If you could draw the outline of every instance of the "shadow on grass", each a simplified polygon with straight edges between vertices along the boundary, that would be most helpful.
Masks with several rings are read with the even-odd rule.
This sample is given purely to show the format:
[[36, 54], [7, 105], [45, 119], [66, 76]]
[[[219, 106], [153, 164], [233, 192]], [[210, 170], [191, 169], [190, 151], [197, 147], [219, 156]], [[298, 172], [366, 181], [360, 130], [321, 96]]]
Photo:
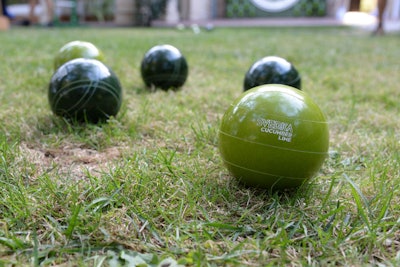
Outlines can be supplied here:
[[139, 87], [134, 87], [132, 90], [138, 95], [142, 95], [146, 94], [148, 95], [159, 91], [166, 92], [178, 92], [182, 90], [182, 87], [177, 88], [173, 87], [166, 89], [157, 88], [154, 86], [150, 86], [150, 87], [143, 85]]
[[27, 124], [20, 131], [21, 140], [28, 143], [45, 145], [51, 147], [59, 147], [66, 143], [70, 146], [76, 146], [99, 150], [114, 146], [118, 146], [125, 141], [136, 137], [136, 130], [133, 124], [126, 125], [124, 122], [125, 109], [122, 109], [117, 119], [111, 116], [108, 120], [95, 123], [85, 122], [63, 118], [50, 114], [37, 117], [26, 118]]

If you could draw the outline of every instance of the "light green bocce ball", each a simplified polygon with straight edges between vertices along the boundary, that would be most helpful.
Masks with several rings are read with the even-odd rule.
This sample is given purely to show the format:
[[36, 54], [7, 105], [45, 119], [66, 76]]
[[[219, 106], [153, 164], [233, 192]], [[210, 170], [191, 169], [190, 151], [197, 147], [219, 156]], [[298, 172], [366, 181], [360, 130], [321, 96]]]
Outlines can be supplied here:
[[104, 63], [105, 58], [103, 52], [93, 44], [89, 42], [76, 40], [78, 41], [74, 41], [64, 44], [57, 53], [54, 59], [54, 70], [56, 70], [62, 65], [70, 60], [78, 58], [95, 59]]
[[329, 144], [329, 133], [328, 124], [323, 113], [317, 104], [305, 92], [286, 85], [270, 84], [259, 86], [244, 92], [226, 111], [222, 119], [219, 134], [219, 149], [223, 160], [230, 173], [238, 180], [245, 185], [276, 190], [297, 187], [316, 174], [320, 169], [327, 155]]

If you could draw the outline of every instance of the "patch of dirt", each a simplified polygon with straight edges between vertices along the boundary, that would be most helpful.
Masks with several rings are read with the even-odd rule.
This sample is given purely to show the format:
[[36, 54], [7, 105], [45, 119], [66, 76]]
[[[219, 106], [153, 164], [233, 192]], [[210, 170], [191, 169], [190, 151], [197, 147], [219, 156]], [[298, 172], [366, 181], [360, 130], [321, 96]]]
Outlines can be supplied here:
[[101, 151], [98, 151], [93, 149], [68, 145], [56, 149], [52, 148], [46, 148], [25, 143], [21, 143], [20, 148], [20, 152], [21, 158], [25, 159], [30, 164], [34, 165], [32, 176], [32, 178], [45, 172], [54, 171], [60, 175], [70, 176], [72, 178], [77, 179], [84, 179], [88, 174], [95, 175], [100, 173], [109, 169], [114, 160], [120, 158], [122, 155], [123, 148], [119, 147], [111, 147]]

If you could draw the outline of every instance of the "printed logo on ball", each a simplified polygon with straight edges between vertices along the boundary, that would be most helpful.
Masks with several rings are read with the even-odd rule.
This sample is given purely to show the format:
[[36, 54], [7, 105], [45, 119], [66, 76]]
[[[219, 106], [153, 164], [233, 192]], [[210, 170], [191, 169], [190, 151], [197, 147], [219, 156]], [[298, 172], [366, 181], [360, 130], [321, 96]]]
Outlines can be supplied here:
[[257, 121], [257, 126], [260, 126], [260, 131], [263, 133], [276, 135], [278, 139], [278, 140], [286, 142], [292, 142], [293, 128], [292, 124], [280, 121], [269, 119], [259, 118]]
[[288, 9], [295, 5], [300, 0], [250, 0], [254, 5], [262, 10], [270, 12], [280, 12]]

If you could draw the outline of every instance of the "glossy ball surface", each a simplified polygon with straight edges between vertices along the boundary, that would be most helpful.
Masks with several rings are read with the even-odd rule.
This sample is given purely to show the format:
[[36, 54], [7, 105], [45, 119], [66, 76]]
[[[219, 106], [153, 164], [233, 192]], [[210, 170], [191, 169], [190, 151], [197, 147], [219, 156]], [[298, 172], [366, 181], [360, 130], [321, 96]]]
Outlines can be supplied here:
[[246, 91], [257, 86], [265, 84], [282, 84], [294, 87], [301, 90], [301, 78], [296, 68], [289, 62], [285, 59], [275, 56], [269, 56], [261, 59], [255, 62], [249, 69], [245, 75], [243, 88], [245, 92]]
[[318, 105], [304, 92], [289, 86], [274, 84], [272, 85], [263, 85], [244, 92], [224, 113], [220, 127], [219, 136], [219, 150], [226, 167], [232, 175], [243, 184], [262, 188], [279, 189], [297, 187], [317, 173], [325, 160], [329, 145], [329, 133], [327, 121]]
[[115, 116], [118, 112], [120, 108], [122, 100], [122, 89], [119, 80], [113, 71], [101, 62], [97, 60], [80, 58], [69, 61], [61, 66], [53, 75], [49, 85], [48, 98], [51, 109], [54, 114], [79, 121], [97, 122], [106, 120], [111, 116]]
[[188, 65], [186, 59], [176, 47], [169, 45], [159, 45], [151, 48], [144, 56], [141, 63], [141, 75], [143, 80], [147, 87], [153, 87], [160, 88], [164, 90], [172, 89], [176, 89], [182, 86], [185, 82], [188, 76]]
[[81, 41], [72, 41], [62, 46], [56, 55], [54, 59], [54, 68], [55, 70], [65, 63], [73, 59], [80, 58], [96, 59], [104, 63], [104, 53], [93, 44], [89, 42]]

